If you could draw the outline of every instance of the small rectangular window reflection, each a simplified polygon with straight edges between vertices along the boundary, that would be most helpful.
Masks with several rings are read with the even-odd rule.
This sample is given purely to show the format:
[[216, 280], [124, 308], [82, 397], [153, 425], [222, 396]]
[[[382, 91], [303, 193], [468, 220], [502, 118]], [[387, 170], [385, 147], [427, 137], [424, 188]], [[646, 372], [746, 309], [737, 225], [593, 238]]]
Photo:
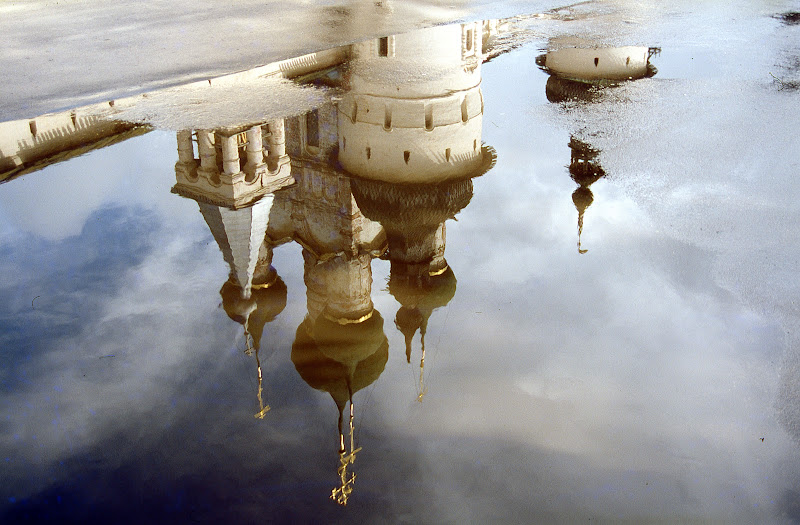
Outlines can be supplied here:
[[315, 109], [307, 114], [306, 115], [306, 145], [312, 147], [319, 147], [319, 119], [318, 110]]
[[389, 51], [389, 37], [383, 37], [379, 39], [379, 56], [384, 57], [388, 57]]

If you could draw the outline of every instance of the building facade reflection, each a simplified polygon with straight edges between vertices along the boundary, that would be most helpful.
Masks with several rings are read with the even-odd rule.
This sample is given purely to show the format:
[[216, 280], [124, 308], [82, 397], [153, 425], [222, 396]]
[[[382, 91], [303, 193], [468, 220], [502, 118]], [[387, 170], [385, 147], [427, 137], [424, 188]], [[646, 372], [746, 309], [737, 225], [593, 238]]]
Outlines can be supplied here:
[[[458, 280], [445, 259], [446, 223], [469, 204], [473, 191], [472, 179], [489, 171], [497, 160], [495, 150], [482, 142], [483, 96], [481, 89], [481, 65], [499, 25], [494, 21], [441, 26], [407, 34], [383, 37], [315, 54], [325, 60], [284, 61], [293, 73], [338, 89], [337, 98], [303, 114], [216, 128], [200, 126], [176, 132], [177, 157], [173, 193], [194, 200], [228, 267], [228, 278], [220, 285], [221, 307], [230, 319], [241, 325], [247, 354], [255, 357], [258, 407], [254, 417], [263, 420], [271, 408], [264, 396], [262, 365], [265, 348], [273, 352], [268, 326], [286, 309], [288, 290], [273, 264], [274, 249], [288, 242], [301, 245], [307, 312], [297, 328], [290, 356], [298, 375], [311, 387], [329, 393], [337, 408], [338, 484], [330, 498], [344, 506], [354, 489], [356, 453], [354, 399], [357, 393], [378, 380], [388, 361], [389, 343], [382, 316], [372, 301], [372, 261], [379, 257], [390, 260], [389, 293], [400, 303], [394, 322], [405, 341], [405, 357], [410, 364], [415, 334], [420, 332], [421, 347], [418, 401], [424, 397], [425, 336], [431, 314], [453, 300]], [[111, 141], [146, 131], [150, 127], [83, 121], [74, 111], [70, 116], [26, 122], [26, 132], [39, 137], [39, 149], [30, 159], [5, 155], [12, 177], [106, 143], [85, 143], [99, 134]], [[52, 120], [54, 126], [72, 125], [75, 129], [52, 147], [41, 125]], [[12, 135], [20, 134], [16, 123]]]
[[341, 78], [342, 98], [301, 115], [253, 126], [179, 132], [175, 193], [196, 200], [230, 268], [230, 279], [222, 286], [223, 306], [230, 317], [243, 325], [253, 343], [259, 372], [259, 418], [270, 408], [262, 402], [259, 352], [264, 328], [286, 305], [286, 288], [271, 264], [274, 247], [293, 241], [302, 247], [307, 313], [297, 329], [290, 357], [300, 377], [311, 387], [329, 393], [338, 410], [339, 485], [331, 491], [331, 499], [345, 506], [356, 481], [352, 466], [356, 459], [354, 395], [376, 381], [387, 364], [389, 348], [383, 318], [372, 302], [372, 260], [379, 256], [390, 260], [389, 291], [400, 304], [394, 323], [405, 339], [406, 361], [411, 362], [413, 336], [419, 331], [422, 349], [417, 400], [424, 398], [425, 333], [433, 310], [447, 305], [455, 295], [457, 280], [445, 258], [446, 222], [469, 204], [473, 192], [472, 178], [484, 174], [494, 165], [496, 153], [481, 141], [483, 106], [480, 70], [485, 48], [498, 24], [476, 22], [381, 38], [352, 45], [346, 67], [306, 78], [329, 85]]

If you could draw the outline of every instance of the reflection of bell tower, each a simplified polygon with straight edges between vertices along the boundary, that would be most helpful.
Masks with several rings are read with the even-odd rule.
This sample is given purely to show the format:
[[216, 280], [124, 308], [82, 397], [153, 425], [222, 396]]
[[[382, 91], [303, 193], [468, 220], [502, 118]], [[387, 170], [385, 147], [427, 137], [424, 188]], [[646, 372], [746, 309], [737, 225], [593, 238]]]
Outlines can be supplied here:
[[593, 195], [589, 187], [606, 174], [597, 159], [600, 152], [572, 136], [569, 145], [571, 152], [571, 158], [569, 167], [570, 177], [580, 186], [572, 193], [572, 200], [578, 212], [578, 251], [582, 254], [589, 251], [581, 248], [581, 236], [583, 229], [583, 222], [585, 211], [593, 203]]
[[[262, 419], [270, 407], [263, 402], [261, 365], [259, 354], [264, 326], [282, 311], [286, 303], [286, 287], [271, 264], [273, 247], [265, 238], [274, 199], [272, 192], [293, 183], [289, 158], [285, 151], [284, 120], [279, 119], [260, 125], [215, 130], [180, 131], [177, 135], [179, 157], [175, 167], [177, 181], [172, 192], [197, 201], [201, 212], [230, 269], [229, 278], [220, 291], [223, 307], [230, 318], [243, 325], [248, 354], [255, 353], [258, 377], [259, 410], [255, 416]], [[268, 145], [265, 156], [264, 137]]]

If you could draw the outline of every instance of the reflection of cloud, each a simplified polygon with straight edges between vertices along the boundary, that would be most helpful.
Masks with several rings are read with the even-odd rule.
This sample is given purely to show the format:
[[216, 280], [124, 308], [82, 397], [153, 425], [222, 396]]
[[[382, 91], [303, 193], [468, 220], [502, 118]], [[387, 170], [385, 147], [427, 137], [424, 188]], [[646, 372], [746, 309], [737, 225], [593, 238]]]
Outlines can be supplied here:
[[174, 163], [176, 158], [175, 137], [170, 133], [155, 131], [143, 136], [93, 152], [65, 163], [55, 164], [41, 171], [29, 174], [0, 186], [0, 220], [7, 223], [0, 226], [9, 230], [17, 229], [53, 241], [79, 234], [89, 216], [101, 208], [122, 202], [128, 205], [138, 205], [145, 209], [157, 211], [158, 215], [173, 222], [194, 218], [197, 208], [194, 202], [178, 198], [169, 192], [174, 182]]
[[[9, 265], [21, 284], [3, 290], [16, 300], [3, 301], [9, 315], [2, 331], [16, 352], [6, 367], [15, 373], [8, 379], [15, 388], [3, 394], [2, 404], [14, 408], [15, 415], [7, 424], [3, 437], [4, 446], [14, 445], [17, 452], [16, 465], [25, 465], [25, 459], [41, 465], [104, 439], [108, 433], [122, 428], [162, 401], [171, 384], [179, 384], [188, 355], [196, 358], [225, 346], [225, 331], [206, 333], [191, 325], [206, 325], [209, 319], [225, 319], [217, 310], [215, 299], [217, 282], [225, 279], [225, 269], [213, 244], [208, 247], [197, 244], [197, 234], [206, 237], [202, 229], [196, 229], [194, 238], [174, 235], [172, 229], [151, 231], [150, 215], [139, 215], [139, 210], [128, 207], [96, 215], [82, 234], [55, 245], [40, 242], [35, 251]], [[42, 267], [42, 255], [53, 252], [61, 267], [54, 272]], [[39, 296], [31, 313], [28, 295]], [[174, 321], [189, 315], [190, 325]], [[192, 312], [185, 312], [185, 304], [195, 305]], [[216, 332], [216, 342], [208, 340]], [[206, 300], [193, 299], [198, 295]]]

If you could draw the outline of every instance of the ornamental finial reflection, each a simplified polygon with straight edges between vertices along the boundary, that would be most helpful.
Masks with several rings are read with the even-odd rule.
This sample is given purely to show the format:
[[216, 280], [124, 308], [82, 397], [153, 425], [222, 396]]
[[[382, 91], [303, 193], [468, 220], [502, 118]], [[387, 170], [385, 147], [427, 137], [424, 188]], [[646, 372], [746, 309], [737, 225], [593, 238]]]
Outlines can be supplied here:
[[593, 203], [593, 195], [589, 187], [606, 174], [598, 160], [599, 151], [572, 136], [569, 145], [571, 152], [571, 158], [569, 167], [570, 177], [580, 186], [572, 193], [572, 200], [578, 212], [578, 252], [582, 254], [589, 250], [581, 248], [581, 237], [583, 230], [583, 223], [585, 211]]

